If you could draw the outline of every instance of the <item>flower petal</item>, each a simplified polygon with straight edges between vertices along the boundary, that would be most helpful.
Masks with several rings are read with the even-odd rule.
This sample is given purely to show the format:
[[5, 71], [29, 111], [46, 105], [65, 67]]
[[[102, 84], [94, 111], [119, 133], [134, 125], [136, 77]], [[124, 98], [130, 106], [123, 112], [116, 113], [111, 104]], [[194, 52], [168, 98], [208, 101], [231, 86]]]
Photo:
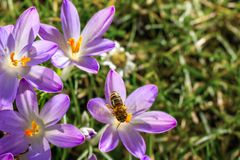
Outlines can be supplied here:
[[19, 80], [15, 77], [11, 75], [9, 75], [5, 72], [0, 74], [0, 86], [1, 90], [0, 95], [0, 106], [6, 106], [11, 105], [16, 97], [17, 89], [19, 85]]
[[26, 74], [22, 76], [34, 87], [40, 90], [47, 92], [58, 92], [62, 90], [63, 86], [62, 82], [59, 76], [52, 70], [48, 68], [41, 66], [35, 65], [37, 66], [32, 66]]
[[97, 39], [93, 41], [89, 43], [88, 43], [85, 49], [84, 54], [88, 56], [94, 56], [99, 55], [106, 52], [110, 51], [115, 47], [115, 43], [113, 41], [106, 39]]
[[31, 85], [24, 79], [23, 78], [20, 82], [16, 98], [16, 102], [19, 113], [23, 115], [22, 116], [26, 118], [30, 117], [31, 114], [34, 113], [37, 115], [38, 115], [38, 107], [37, 96]]
[[52, 126], [48, 128], [47, 128], [46, 132], [46, 136], [47, 138], [50, 142], [51, 143], [59, 147], [66, 148], [74, 147], [79, 145], [83, 143], [84, 141], [84, 136], [79, 129], [72, 125], [68, 124], [59, 124]]
[[14, 105], [10, 104], [6, 106], [0, 106], [0, 111], [3, 110], [13, 110], [13, 106]]
[[45, 24], [41, 24], [40, 26], [39, 35], [42, 39], [50, 41], [57, 43], [59, 48], [63, 50], [65, 50], [69, 47], [67, 47], [67, 43], [64, 38], [62, 34], [60, 33], [58, 29], [52, 26]]
[[37, 160], [51, 160], [51, 149], [49, 144], [46, 138], [40, 139], [41, 138], [37, 139], [36, 139], [34, 143], [32, 143], [30, 149], [29, 147], [29, 151], [25, 154], [27, 155], [23, 155], [27, 158], [24, 159]]
[[7, 31], [8, 35], [9, 34], [13, 32], [14, 26], [15, 25], [7, 25], [5, 26], [2, 27]]
[[95, 154], [91, 154], [88, 158], [88, 160], [97, 160], [97, 158]]
[[7, 44], [8, 50], [8, 54], [13, 53], [11, 52], [15, 52], [15, 40], [12, 33], [10, 33], [8, 39]]
[[13, 30], [13, 34], [16, 42], [16, 50], [15, 50], [17, 53], [21, 51], [21, 49], [27, 45], [32, 43], [36, 37], [38, 33], [40, 25], [40, 22], [38, 13], [35, 7], [30, 7], [30, 8], [23, 12], [20, 17], [19, 17]]
[[95, 59], [91, 57], [81, 57], [81, 60], [78, 62], [73, 62], [75, 65], [76, 66], [80, 69], [89, 73], [97, 74], [99, 70], [100, 67], [96, 59]]
[[107, 108], [105, 100], [104, 100], [100, 98], [95, 98], [93, 99], [92, 99], [88, 102], [87, 107], [88, 110], [93, 117], [98, 121], [102, 123], [106, 123], [111, 124], [113, 121], [113, 116], [109, 109]]
[[0, 39], [0, 56], [2, 52], [3, 53], [4, 53], [7, 46], [8, 37], [9, 35], [5, 29], [3, 28], [5, 27], [0, 27], [0, 36], [1, 34]]
[[43, 40], [39, 40], [39, 41], [34, 42], [28, 54], [30, 55], [28, 55], [31, 59], [31, 61], [26, 64], [29, 66], [31, 66], [40, 64], [50, 59], [57, 50], [58, 48], [57, 44], [56, 44], [52, 42]]
[[6, 132], [6, 133], [22, 135], [24, 134], [23, 128], [25, 127], [25, 123], [26, 123], [24, 119], [23, 119], [19, 113], [11, 110], [2, 110], [4, 111], [0, 111], [0, 131]]
[[5, 153], [7, 154], [0, 155], [0, 159], [3, 160], [14, 160], [14, 156], [10, 153]]
[[10, 152], [14, 155], [17, 155], [22, 153], [26, 151], [27, 151], [28, 147], [28, 144], [26, 140], [23, 135], [19, 135], [18, 134], [14, 135], [10, 135], [4, 136], [4, 137], [0, 139], [0, 154], [2, 154]]
[[156, 97], [158, 93], [158, 89], [157, 86], [149, 84], [150, 85], [146, 85], [137, 89], [128, 96], [125, 102], [125, 104], [128, 108], [128, 112], [135, 114], [138, 114], [143, 112], [149, 109], [152, 105], [155, 100]]
[[123, 101], [125, 101], [126, 97], [126, 88], [124, 82], [122, 78], [116, 71], [112, 70], [111, 69], [108, 73], [105, 84], [105, 97], [108, 104], [112, 104], [110, 102], [110, 97], [112, 93], [112, 92], [116, 91], [115, 92], [119, 93]]
[[144, 155], [144, 156], [139, 159], [141, 160], [151, 160], [151, 159], [148, 155]]
[[75, 38], [75, 40], [79, 40], [78, 39], [80, 35], [80, 21], [79, 16], [77, 10], [70, 0], [63, 0], [63, 3], [61, 9], [61, 17], [62, 27], [64, 34], [65, 39], [67, 42], [69, 38]]
[[133, 124], [135, 129], [142, 132], [151, 133], [162, 133], [167, 131], [175, 127], [176, 127], [177, 123], [176, 119], [172, 117], [172, 116], [166, 113], [158, 111], [149, 111], [151, 112], [147, 112], [140, 114], [133, 118], [131, 123]]
[[46, 125], [53, 125], [60, 121], [65, 114], [69, 108], [70, 104], [70, 101], [69, 96], [68, 96], [64, 94], [58, 94], [50, 99], [44, 106], [40, 113], [40, 117], [41, 117], [45, 124]]
[[118, 133], [121, 140], [123, 144], [128, 151], [135, 156], [139, 158], [141, 158], [145, 155], [146, 149], [146, 145], [144, 141], [144, 140], [140, 134], [129, 125], [120, 125], [118, 129]]
[[51, 61], [54, 66], [58, 68], [64, 68], [70, 65], [71, 63], [70, 59], [64, 54], [62, 50], [57, 50], [57, 52], [52, 56]]
[[88, 22], [83, 30], [82, 34], [83, 40], [83, 44], [81, 45], [84, 45], [93, 40], [99, 38], [103, 37], [102, 36], [107, 30], [112, 22], [114, 16], [115, 10], [114, 6], [110, 6], [110, 7], [104, 9], [97, 12]]
[[100, 139], [99, 144], [99, 150], [101, 150], [103, 152], [108, 152], [116, 148], [119, 142], [119, 138], [116, 128], [111, 125], [109, 125], [104, 132]]

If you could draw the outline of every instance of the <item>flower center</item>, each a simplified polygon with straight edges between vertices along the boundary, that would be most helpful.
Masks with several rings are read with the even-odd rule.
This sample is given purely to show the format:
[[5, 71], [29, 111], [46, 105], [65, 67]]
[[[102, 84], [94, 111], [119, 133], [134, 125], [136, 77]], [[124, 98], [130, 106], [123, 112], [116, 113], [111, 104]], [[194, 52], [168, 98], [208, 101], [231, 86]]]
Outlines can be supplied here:
[[127, 60], [127, 56], [125, 52], [120, 52], [122, 51], [118, 52], [115, 52], [110, 58], [110, 59], [112, 62], [114, 64], [118, 67], [120, 68], [124, 68], [126, 66]]
[[69, 38], [68, 42], [66, 42], [70, 45], [72, 52], [72, 56], [75, 57], [80, 50], [83, 38], [81, 35], [77, 42], [76, 43], [74, 38]]
[[35, 136], [39, 134], [40, 132], [40, 126], [33, 120], [31, 123], [31, 128], [26, 129], [25, 131], [25, 135], [29, 137]]
[[27, 57], [28, 56], [24, 56], [19, 60], [18, 60], [14, 58], [15, 54], [13, 51], [10, 55], [11, 64], [16, 67], [17, 67], [20, 62], [21, 64], [24, 68], [27, 64], [27, 63], [31, 61], [31, 58]]

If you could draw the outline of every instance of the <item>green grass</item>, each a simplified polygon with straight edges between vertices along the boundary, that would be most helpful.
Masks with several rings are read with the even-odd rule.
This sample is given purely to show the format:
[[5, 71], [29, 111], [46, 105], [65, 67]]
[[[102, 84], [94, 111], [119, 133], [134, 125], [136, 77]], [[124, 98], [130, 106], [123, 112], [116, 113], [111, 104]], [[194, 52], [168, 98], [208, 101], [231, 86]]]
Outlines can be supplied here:
[[[194, 0], [190, 1], [160, 0], [116, 0], [116, 15], [114, 21], [105, 37], [119, 41], [127, 50], [136, 56], [135, 62], [138, 68], [129, 76], [124, 78], [128, 89], [128, 93], [141, 86], [148, 83], [156, 84], [159, 89], [159, 94], [151, 110], [162, 110], [176, 117], [179, 125], [174, 129], [164, 134], [148, 135], [143, 134], [147, 144], [147, 153], [155, 160], [239, 160], [240, 152], [240, 20], [240, 2], [227, 0]], [[104, 97], [103, 87], [108, 70], [107, 66], [102, 66], [98, 75], [91, 75], [79, 70], [74, 70], [72, 75], [64, 84], [64, 92], [71, 96], [71, 107], [67, 114], [66, 119], [68, 123], [72, 123], [80, 127], [88, 125], [98, 131], [104, 126], [91, 117], [87, 120], [82, 119], [82, 115], [86, 108], [87, 101], [95, 96]], [[15, 23], [16, 18], [27, 8], [33, 5], [37, 6], [42, 22], [61, 27], [59, 16], [61, 0], [21, 0], [0, 0], [0, 25]], [[105, 159], [124, 160], [135, 160], [120, 144], [114, 151], [107, 154], [99, 152], [96, 139], [73, 149], [60, 149], [52, 146], [53, 159], [60, 160], [77, 160], [86, 159], [89, 152], [94, 152], [100, 160]], [[93, 13], [107, 6], [108, 0], [73, 0], [79, 11], [82, 27]], [[39, 103], [43, 105], [52, 95], [38, 92]], [[49, 63], [44, 64], [52, 67]], [[58, 73], [62, 71], [55, 69]]]

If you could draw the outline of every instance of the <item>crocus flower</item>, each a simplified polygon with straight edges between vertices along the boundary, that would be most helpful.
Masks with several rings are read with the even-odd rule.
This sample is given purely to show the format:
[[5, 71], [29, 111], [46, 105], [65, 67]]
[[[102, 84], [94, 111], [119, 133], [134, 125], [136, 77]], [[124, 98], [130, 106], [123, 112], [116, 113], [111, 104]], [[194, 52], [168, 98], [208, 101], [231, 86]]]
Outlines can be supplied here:
[[0, 155], [0, 160], [14, 160], [14, 158], [12, 154], [11, 153], [8, 153]]
[[8, 110], [0, 111], [0, 130], [7, 133], [4, 137], [0, 139], [0, 154], [10, 152], [16, 156], [20, 154], [20, 158], [24, 159], [37, 160], [35, 159], [44, 160], [51, 160], [51, 152], [49, 142], [59, 147], [67, 148], [74, 147], [83, 143], [84, 141], [84, 136], [81, 131], [72, 125], [68, 124], [57, 124], [68, 110], [70, 103], [69, 97], [64, 94], [60, 94], [55, 96], [48, 101], [44, 106], [39, 114], [37, 99], [36, 95], [32, 87], [26, 80], [22, 79], [20, 82], [20, 86], [17, 93], [16, 102], [18, 112], [12, 110]]
[[115, 46], [114, 42], [107, 39], [102, 38], [103, 34], [107, 31], [112, 21], [116, 9], [112, 6], [104, 9], [96, 13], [88, 22], [82, 32], [80, 30], [80, 21], [79, 16], [77, 10], [70, 0], [64, 0], [61, 9], [61, 19], [62, 25], [63, 35], [54, 27], [44, 24], [41, 25], [39, 34], [41, 38], [58, 43], [59, 49], [55, 55], [51, 58], [53, 65], [59, 68], [63, 68], [72, 66], [76, 66], [80, 69], [90, 73], [97, 73], [99, 69], [99, 65], [97, 61], [93, 56], [96, 56], [111, 50]]
[[175, 119], [170, 115], [166, 113], [158, 111], [147, 111], [153, 103], [157, 95], [158, 91], [157, 86], [150, 84], [144, 86], [137, 89], [126, 98], [126, 90], [125, 85], [121, 77], [118, 73], [111, 69], [107, 76], [105, 86], [105, 99], [99, 98], [95, 98], [90, 100], [87, 105], [88, 110], [93, 117], [97, 120], [102, 123], [107, 124], [106, 130], [105, 130], [100, 139], [99, 145], [99, 149], [103, 152], [107, 152], [113, 150], [118, 144], [120, 139], [121, 140], [126, 149], [133, 155], [138, 158], [142, 160], [146, 160], [150, 159], [146, 154], [145, 156], [146, 146], [144, 140], [139, 133], [140, 132], [150, 133], [154, 134], [161, 133], [165, 132], [175, 127], [177, 123]]
[[50, 92], [57, 92], [62, 90], [62, 84], [61, 80], [54, 71], [44, 67], [37, 65], [49, 60], [56, 51], [58, 47], [55, 43], [49, 41], [41, 40], [34, 42], [39, 30], [40, 26], [39, 16], [36, 8], [32, 7], [24, 12], [18, 19], [15, 25], [11, 25], [3, 27], [0, 27], [0, 86], [1, 90], [0, 95], [0, 106], [6, 106], [11, 105], [14, 100], [16, 96], [17, 90], [19, 86], [19, 79], [24, 78], [33, 86], [38, 89], [43, 91]]

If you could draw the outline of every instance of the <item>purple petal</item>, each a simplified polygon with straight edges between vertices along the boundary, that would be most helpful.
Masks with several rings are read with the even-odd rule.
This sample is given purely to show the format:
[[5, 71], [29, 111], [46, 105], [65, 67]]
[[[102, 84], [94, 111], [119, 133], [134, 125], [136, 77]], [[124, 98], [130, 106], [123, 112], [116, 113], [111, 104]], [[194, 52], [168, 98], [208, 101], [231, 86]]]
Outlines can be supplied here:
[[114, 118], [112, 114], [108, 108], [107, 108], [105, 100], [104, 100], [100, 98], [95, 98], [93, 99], [92, 99], [88, 102], [87, 107], [88, 110], [93, 117], [98, 121], [102, 123], [105, 123], [112, 124]]
[[97, 158], [95, 154], [93, 154], [87, 158], [89, 159], [87, 160], [97, 160]]
[[0, 111], [0, 130], [7, 133], [14, 134], [23, 135], [24, 133], [23, 129], [25, 126], [26, 122], [21, 116], [19, 113], [11, 110], [3, 110], [5, 111]]
[[146, 146], [144, 140], [140, 134], [129, 125], [123, 125], [125, 126], [120, 127], [122, 126], [119, 127], [118, 132], [120, 138], [123, 144], [128, 151], [135, 156], [139, 158], [142, 158], [145, 154], [146, 150]]
[[7, 32], [4, 28], [5, 27], [0, 27], [0, 36], [1, 34], [0, 39], [0, 54], [5, 52], [6, 46], [7, 48], [7, 43], [9, 34]]
[[38, 115], [38, 106], [37, 97], [35, 92], [30, 84], [24, 79], [23, 78], [20, 82], [16, 98], [16, 102], [19, 113], [22, 114], [23, 117], [28, 118], [32, 113], [36, 113], [34, 114]]
[[167, 131], [175, 127], [176, 127], [177, 123], [176, 119], [172, 117], [172, 116], [166, 113], [158, 111], [149, 111], [151, 112], [147, 112], [140, 114], [133, 118], [131, 123], [133, 124], [135, 129], [142, 132], [151, 133], [162, 133]]
[[151, 158], [149, 156], [145, 155], [139, 159], [142, 160], [151, 160]]
[[52, 126], [48, 128], [47, 127], [46, 136], [49, 142], [59, 147], [65, 148], [69, 148], [77, 146], [83, 143], [84, 141], [84, 136], [79, 129], [72, 125], [68, 124], [59, 124]]
[[15, 76], [9, 75], [8, 74], [4, 72], [5, 73], [0, 74], [0, 86], [1, 90], [0, 95], [0, 106], [6, 106], [11, 105], [16, 97], [17, 90], [19, 83], [19, 81]]
[[5, 153], [7, 154], [0, 155], [0, 159], [3, 160], [14, 160], [14, 156], [10, 153]]
[[28, 64], [28, 66], [31, 66], [40, 64], [50, 59], [53, 55], [57, 51], [58, 47], [55, 43], [49, 41], [41, 40], [33, 43], [32, 47], [30, 48], [29, 55], [28, 55], [31, 59], [31, 60]]
[[91, 57], [81, 57], [81, 60], [78, 62], [74, 62], [75, 66], [76, 66], [80, 69], [89, 73], [97, 74], [99, 70], [100, 67], [96, 59], [95, 59]]
[[13, 52], [15, 52], [15, 40], [12, 33], [10, 33], [8, 39], [7, 43], [8, 51], [9, 54]]
[[63, 50], [66, 50], [68, 48], [67, 43], [64, 38], [62, 34], [60, 33], [58, 29], [52, 26], [45, 24], [41, 24], [40, 26], [39, 35], [42, 39], [54, 42], [55, 43], [59, 45], [57, 46]]
[[15, 134], [17, 135], [10, 135], [4, 136], [4, 137], [0, 139], [0, 154], [7, 153], [9, 152], [13, 154], [13, 155], [17, 155], [22, 153], [26, 151], [27, 151], [28, 147], [28, 144], [26, 140], [23, 135], [19, 135]]
[[93, 41], [89, 43], [88, 43], [85, 49], [84, 54], [88, 56], [94, 56], [99, 55], [103, 53], [105, 53], [112, 50], [115, 46], [115, 43], [113, 41], [106, 39], [97, 39]]
[[64, 94], [58, 94], [50, 99], [44, 106], [40, 113], [40, 117], [41, 117], [45, 124], [46, 125], [53, 125], [60, 121], [67, 111], [70, 105], [70, 100], [68, 96]]
[[150, 85], [146, 85], [137, 89], [128, 96], [125, 102], [125, 104], [128, 108], [128, 112], [135, 114], [138, 114], [143, 112], [149, 109], [152, 105], [155, 100], [156, 97], [158, 93], [158, 89], [157, 86], [149, 84]]
[[22, 76], [34, 87], [40, 90], [47, 92], [58, 92], [62, 90], [63, 86], [62, 82], [59, 76], [52, 70], [48, 68], [41, 66], [35, 65], [37, 66], [32, 66], [26, 74]]
[[83, 134], [85, 138], [85, 140], [90, 140], [96, 136], [97, 134], [97, 133], [94, 129], [86, 127], [84, 127], [80, 129]]
[[54, 66], [58, 68], [64, 68], [70, 65], [71, 63], [70, 59], [64, 54], [62, 50], [59, 50], [52, 56], [51, 61]]
[[26, 159], [33, 160], [51, 160], [51, 149], [49, 144], [46, 138], [40, 139], [42, 138], [37, 138], [39, 139], [36, 139], [34, 143], [32, 143], [30, 148], [29, 149], [29, 150], [26, 155], [25, 154]]
[[116, 71], [112, 70], [111, 69], [108, 73], [105, 84], [105, 96], [108, 104], [112, 104], [110, 102], [110, 96], [114, 91], [120, 94], [121, 97], [123, 101], [124, 102], [126, 98], [126, 88], [123, 80], [122, 79], [122, 78]]
[[0, 106], [0, 111], [3, 110], [13, 110], [13, 106], [14, 105], [10, 104], [6, 106]]
[[65, 39], [67, 42], [69, 38], [75, 38], [75, 40], [79, 40], [78, 39], [80, 35], [80, 23], [79, 16], [77, 10], [70, 0], [63, 0], [63, 3], [61, 9], [61, 15], [62, 27], [64, 34]]
[[83, 40], [83, 45], [86, 44], [91, 41], [98, 38], [101, 38], [102, 36], [107, 30], [112, 22], [114, 16], [115, 10], [114, 6], [113, 6], [106, 8], [97, 12], [88, 22], [83, 30], [82, 34]]
[[115, 127], [111, 125], [109, 125], [104, 132], [100, 139], [99, 143], [99, 147], [100, 151], [104, 152], [108, 152], [116, 148], [119, 142], [119, 137], [117, 132], [116, 127]]
[[32, 43], [36, 37], [38, 33], [40, 25], [39, 16], [37, 11], [35, 7], [30, 7], [30, 8], [23, 12], [17, 21], [13, 31], [13, 34], [15, 38], [16, 44], [16, 50], [14, 51], [18, 52], [22, 50], [21, 49], [27, 45]]
[[7, 26], [3, 26], [3, 27], [8, 33], [9, 34], [13, 32], [14, 26], [15, 25], [5, 25]]

